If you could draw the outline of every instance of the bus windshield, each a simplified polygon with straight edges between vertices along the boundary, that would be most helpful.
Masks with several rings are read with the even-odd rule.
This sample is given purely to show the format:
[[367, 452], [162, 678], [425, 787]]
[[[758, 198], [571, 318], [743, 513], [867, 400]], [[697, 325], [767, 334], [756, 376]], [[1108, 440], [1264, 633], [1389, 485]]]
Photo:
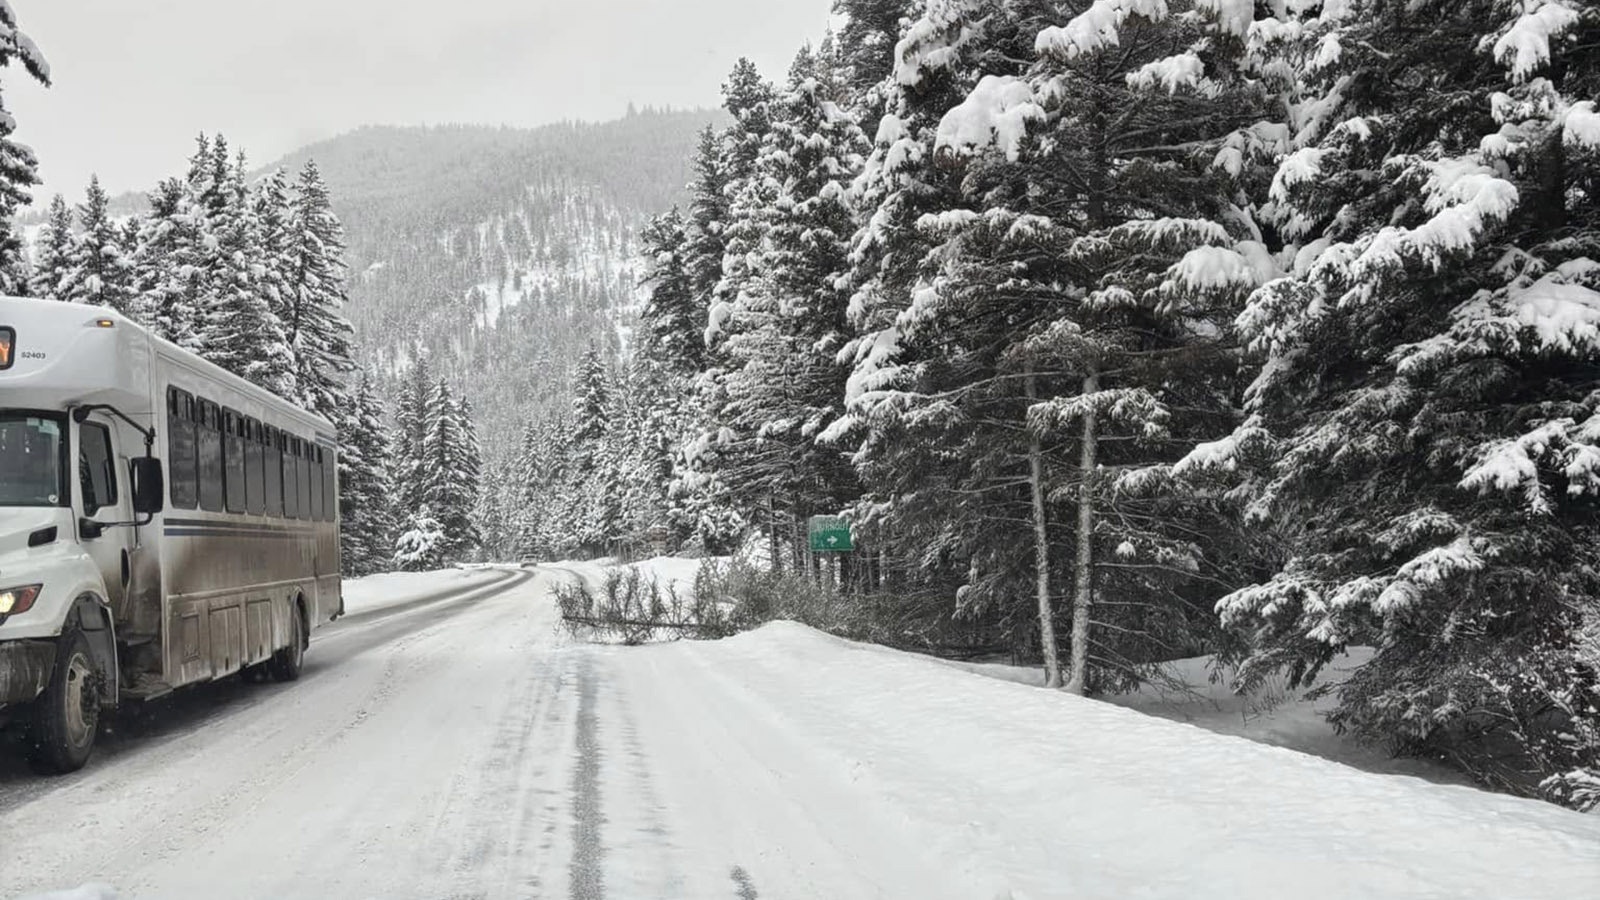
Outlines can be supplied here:
[[52, 507], [65, 505], [67, 500], [63, 440], [66, 417], [26, 411], [0, 409], [0, 507]]

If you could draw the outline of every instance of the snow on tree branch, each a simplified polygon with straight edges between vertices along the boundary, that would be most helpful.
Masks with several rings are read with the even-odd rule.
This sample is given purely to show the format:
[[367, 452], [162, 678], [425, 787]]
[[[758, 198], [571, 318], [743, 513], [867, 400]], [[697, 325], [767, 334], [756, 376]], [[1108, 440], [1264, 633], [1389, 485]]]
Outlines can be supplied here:
[[1153, 61], [1128, 74], [1125, 79], [1129, 86], [1141, 89], [1152, 89], [1158, 85], [1170, 94], [1174, 94], [1181, 88], [1195, 88], [1200, 86], [1205, 73], [1204, 64], [1192, 50], [1181, 54]]
[[1484, 570], [1486, 563], [1477, 546], [1478, 542], [1467, 535], [1461, 535], [1446, 546], [1432, 548], [1409, 560], [1399, 568], [1394, 579], [1386, 586], [1373, 602], [1373, 609], [1380, 613], [1396, 612], [1412, 605], [1421, 596], [1452, 580]]
[[1441, 160], [1397, 160], [1401, 167], [1413, 166], [1427, 173], [1424, 208], [1434, 215], [1416, 228], [1388, 226], [1376, 233], [1350, 268], [1349, 275], [1358, 279], [1378, 268], [1400, 265], [1406, 258], [1416, 258], [1432, 268], [1439, 268], [1446, 253], [1473, 250], [1479, 237], [1494, 223], [1503, 220], [1515, 210], [1521, 198], [1517, 187], [1494, 170], [1470, 158], [1449, 158]]
[[1035, 51], [1041, 55], [1052, 55], [1069, 60], [1120, 45], [1119, 31], [1130, 16], [1137, 15], [1154, 22], [1162, 21], [1168, 16], [1167, 0], [1095, 0], [1087, 10], [1070, 20], [1066, 26], [1052, 26], [1041, 31], [1036, 38]]
[[1523, 11], [1497, 39], [1490, 36], [1483, 38], [1486, 47], [1493, 38], [1492, 53], [1495, 59], [1508, 67], [1515, 81], [1522, 82], [1550, 61], [1550, 45], [1553, 38], [1558, 38], [1578, 23], [1581, 15], [1570, 0], [1518, 0], [1506, 4]]
[[1014, 77], [988, 75], [983, 78], [961, 103], [947, 112], [939, 123], [935, 144], [936, 150], [945, 150], [964, 155], [997, 146], [1011, 162], [1018, 159], [1021, 143], [1026, 136], [1028, 123], [1043, 119], [1045, 114], [1029, 84]]
[[1563, 122], [1563, 140], [1570, 147], [1600, 150], [1600, 114], [1594, 101], [1582, 101], [1572, 105], [1565, 115]]

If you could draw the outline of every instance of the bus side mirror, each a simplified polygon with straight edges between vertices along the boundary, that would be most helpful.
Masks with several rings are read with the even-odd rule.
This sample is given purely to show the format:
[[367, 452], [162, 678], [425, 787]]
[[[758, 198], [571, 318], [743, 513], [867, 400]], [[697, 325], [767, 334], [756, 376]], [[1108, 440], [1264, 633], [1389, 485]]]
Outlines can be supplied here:
[[132, 501], [135, 514], [142, 515], [154, 515], [163, 512], [165, 494], [164, 477], [161, 462], [158, 458], [147, 456], [131, 460], [132, 484]]

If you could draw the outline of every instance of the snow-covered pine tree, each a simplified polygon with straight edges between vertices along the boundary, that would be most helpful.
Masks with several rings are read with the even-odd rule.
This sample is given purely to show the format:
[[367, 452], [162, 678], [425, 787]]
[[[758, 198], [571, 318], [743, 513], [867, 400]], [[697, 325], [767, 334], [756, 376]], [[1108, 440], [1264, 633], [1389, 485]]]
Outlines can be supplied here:
[[451, 546], [458, 558], [465, 559], [477, 555], [484, 542], [483, 530], [474, 515], [480, 504], [483, 491], [484, 470], [481, 444], [479, 440], [471, 403], [465, 396], [458, 396], [448, 405], [448, 414], [453, 417], [458, 441], [455, 472], [453, 476], [455, 496], [451, 515], [459, 512], [466, 526], [456, 535], [452, 535]]
[[133, 261], [135, 290], [138, 299], [135, 305], [135, 318], [151, 326], [163, 337], [191, 351], [201, 352], [200, 332], [206, 311], [207, 295], [206, 273], [209, 267], [206, 220], [203, 210], [195, 203], [188, 183], [179, 179], [167, 179], [149, 195], [151, 210], [143, 223], [138, 248]]
[[421, 482], [421, 509], [426, 509], [444, 534], [436, 549], [448, 561], [464, 561], [481, 545], [481, 536], [473, 516], [480, 489], [481, 467], [476, 438], [468, 411], [444, 378], [438, 378], [427, 397], [425, 414], [428, 428], [421, 441], [418, 478]]
[[430, 485], [424, 452], [424, 441], [432, 429], [436, 412], [431, 402], [434, 385], [432, 367], [426, 354], [420, 347], [414, 347], [411, 367], [402, 375], [395, 409], [396, 439], [393, 447], [396, 508], [405, 516], [418, 510], [427, 503]]
[[670, 495], [677, 445], [689, 423], [685, 419], [682, 385], [663, 362], [644, 356], [636, 356], [631, 360], [623, 394], [627, 403], [625, 422], [621, 444], [625, 452], [622, 492], [622, 532], [632, 539], [638, 540], [656, 525], [669, 528], [669, 541], [675, 546], [681, 545], [691, 534], [669, 515], [672, 504]]
[[80, 229], [73, 239], [67, 269], [60, 283], [59, 291], [61, 299], [109, 307], [120, 312], [128, 312], [133, 303], [133, 261], [124, 255], [121, 232], [117, 224], [110, 219], [108, 196], [94, 174], [87, 189], [85, 201], [76, 208]]
[[[245, 184], [244, 158], [242, 154], [232, 163], [224, 159], [213, 162], [211, 195], [214, 199], [208, 219], [208, 232], [212, 237], [209, 280], [211, 305], [199, 338], [207, 359], [279, 395], [291, 397], [294, 381], [289, 348], [280, 319], [272, 310], [261, 277], [265, 270], [262, 237], [253, 201]], [[342, 406], [335, 411], [322, 410], [338, 423], [349, 411]], [[225, 144], [219, 135], [212, 152], [225, 152]]]
[[571, 445], [570, 423], [564, 414], [530, 423], [520, 464], [523, 503], [524, 551], [547, 556], [559, 556], [567, 549], [564, 545], [571, 532], [563, 518], [563, 511], [570, 509], [569, 494], [572, 489], [568, 457]]
[[[1235, 188], [1207, 167], [1230, 133], [1253, 112], [1248, 85], [1234, 83], [1225, 61], [1200, 58], [1227, 36], [1215, 15], [1202, 11], [1168, 18], [1165, 5], [1095, 3], [1078, 13], [1030, 4], [933, 3], [908, 28], [877, 147], [857, 193], [876, 209], [856, 242], [859, 289], [853, 312], [866, 333], [853, 347], [852, 414], [834, 430], [865, 429], [858, 459], [875, 493], [893, 500], [870, 508], [911, 546], [925, 548], [922, 571], [967, 570], [959, 596], [964, 611], [996, 617], [1015, 633], [1038, 635], [1049, 680], [1077, 691], [1126, 685], [1161, 651], [1187, 642], [1192, 619], [1165, 600], [1204, 564], [1192, 522], [1117, 490], [1108, 473], [1178, 456], [1189, 432], [1227, 422], [1229, 385], [1218, 373], [1213, 337], [1227, 317], [1235, 278], [1257, 284], [1266, 254], [1234, 201]], [[1070, 579], [1074, 607], [1070, 667], [1057, 666], [1054, 597]], [[1034, 595], [1034, 628], [1028, 629], [1012, 599], [1026, 590]], [[1090, 618], [1092, 602], [1100, 592], [1119, 599]]]
[[[964, 193], [959, 167], [944, 165], [934, 150], [942, 118], [964, 101], [987, 67], [1002, 66], [1014, 77], [1032, 56], [1031, 35], [1018, 23], [1012, 5], [970, 0], [926, 3], [903, 32], [894, 67], [880, 87], [884, 105], [872, 150], [851, 192], [862, 219], [851, 245], [849, 317], [857, 335], [840, 355], [852, 368], [846, 387], [847, 415], [830, 426], [823, 438], [851, 451], [867, 492], [856, 510], [857, 525], [883, 536], [883, 587], [899, 597], [956, 595], [957, 603], [933, 613], [947, 622], [955, 616], [977, 621], [1006, 635], [1019, 656], [1042, 655], [1052, 682], [1057, 676], [1054, 609], [1030, 611], [1016, 599], [1032, 594], [1035, 568], [1024, 423], [1026, 403], [1016, 379], [995, 383], [1004, 390], [991, 399], [973, 393], [982, 370], [951, 368], [961, 350], [973, 351], [964, 363], [994, 367], [975, 354], [993, 356], [1011, 340], [1016, 327], [994, 297], [970, 317], [965, 341], [936, 327], [917, 332], [913, 301], [932, 296], [936, 285], [923, 265], [936, 262], [941, 236], [928, 227], [974, 205]], [[966, 397], [946, 396], [951, 389], [964, 389]]]
[[771, 127], [771, 104], [774, 98], [774, 87], [761, 77], [753, 63], [741, 57], [723, 87], [724, 105], [735, 121], [719, 136], [720, 174], [723, 180], [722, 191], [728, 203], [727, 216], [718, 229], [724, 240], [719, 277], [712, 289], [709, 309], [710, 327], [714, 329], [717, 318], [734, 302], [751, 274], [748, 256], [758, 248], [761, 235], [759, 220], [736, 209], [743, 204], [748, 211], [752, 192], [766, 188], [752, 184], [756, 162]]
[[390, 477], [392, 469], [391, 450], [382, 403], [376, 392], [371, 373], [364, 370], [359, 376], [353, 398], [353, 408], [340, 430], [339, 466], [342, 570], [348, 576], [357, 576], [385, 570], [393, 559], [394, 537], [394, 510]]
[[[26, 255], [21, 236], [15, 231], [14, 224], [18, 211], [32, 202], [31, 188], [39, 183], [36, 156], [30, 148], [13, 140], [16, 122], [0, 103], [0, 295], [26, 295], [30, 284]], [[0, 62], [0, 69], [8, 68], [14, 62], [20, 62], [23, 68], [33, 79], [47, 87], [51, 84], [50, 68], [42, 53], [30, 37], [18, 27], [16, 15], [7, 2], [0, 0]]]
[[581, 470], [609, 431], [609, 423], [611, 390], [609, 373], [598, 349], [592, 344], [580, 359], [573, 378], [573, 434], [575, 457]]
[[693, 164], [696, 178], [691, 187], [690, 211], [686, 219], [683, 260], [690, 286], [690, 293], [698, 309], [709, 310], [712, 294], [722, 274], [722, 262], [726, 245], [725, 231], [730, 201], [726, 191], [729, 179], [720, 134], [709, 124], [701, 133]]
[[707, 307], [696, 293], [686, 258], [689, 240], [687, 225], [682, 213], [676, 208], [652, 219], [641, 232], [647, 269], [642, 281], [647, 295], [640, 312], [643, 325], [643, 354], [664, 362], [669, 370], [683, 378], [698, 373], [704, 363], [704, 335]]
[[1487, 783], [1518, 790], [1536, 775], [1548, 796], [1582, 808], [1600, 805], [1600, 679], [1592, 625], [1600, 608], [1600, 329], [1600, 110], [1600, 9], [1580, 0], [1355, 0], [1280, 8], [1270, 26], [1252, 30], [1251, 52], [1262, 73], [1287, 77], [1288, 119], [1263, 125], [1287, 144], [1264, 214], [1288, 242], [1289, 274], [1256, 290], [1238, 323], [1263, 365], [1248, 395], [1249, 420], [1228, 438], [1196, 449], [1185, 469], [1244, 473], [1252, 521], [1272, 524], [1290, 537], [1286, 560], [1273, 577], [1222, 599], [1222, 617], [1255, 637], [1246, 675], [1284, 669], [1301, 682], [1350, 644], [1374, 644], [1376, 655], [1340, 687], [1334, 723], [1390, 748], [1449, 759]]
[[292, 279], [295, 267], [289, 253], [291, 213], [287, 175], [279, 168], [262, 179], [252, 196], [252, 210], [259, 236], [257, 290], [278, 322], [287, 345], [288, 336], [283, 323], [294, 313], [291, 301], [293, 296]]
[[[748, 256], [758, 248], [761, 225], [749, 216], [735, 216], [733, 206], [743, 202], [748, 209], [749, 198], [740, 199], [750, 188], [755, 163], [770, 127], [769, 107], [775, 91], [748, 59], [740, 59], [723, 86], [724, 105], [735, 121], [719, 134], [704, 134], [696, 161], [697, 174], [687, 234], [686, 264], [696, 300], [708, 310], [708, 334], [715, 330], [717, 320], [726, 314], [751, 276]], [[713, 508], [722, 502], [707, 492], [722, 482], [711, 471], [696, 471], [701, 465], [717, 466], [713, 437], [722, 432], [715, 413], [725, 405], [723, 382], [730, 363], [720, 356], [720, 347], [708, 347], [702, 373], [694, 387], [693, 407], [700, 418], [695, 428], [702, 433], [694, 443], [700, 450], [686, 457], [687, 466], [672, 490], [685, 499], [699, 495], [693, 504]], [[721, 542], [725, 537], [701, 536], [704, 541]]]
[[347, 389], [345, 381], [353, 367], [352, 329], [343, 312], [346, 299], [343, 229], [333, 212], [326, 187], [314, 160], [308, 160], [294, 185], [287, 239], [289, 299], [280, 315], [295, 362], [295, 374], [299, 399], [314, 410], [331, 416], [344, 406]]
[[573, 377], [572, 423], [566, 455], [567, 463], [567, 482], [553, 523], [562, 549], [591, 556], [605, 552], [611, 532], [615, 528], [618, 508], [617, 455], [611, 441], [616, 428], [617, 399], [606, 363], [592, 344], [581, 358]]
[[878, 118], [883, 112], [884, 88], [895, 68], [895, 50], [899, 40], [901, 25], [917, 4], [911, 0], [834, 0], [833, 13], [842, 19], [836, 39], [848, 95], [870, 133], [875, 133]]
[[727, 502], [741, 509], [760, 510], [771, 548], [778, 549], [780, 532], [785, 553], [772, 553], [774, 563], [787, 556], [797, 567], [807, 552], [801, 542], [806, 518], [817, 513], [835, 514], [854, 502], [859, 493], [848, 459], [835, 448], [819, 446], [817, 436], [841, 414], [846, 371], [835, 358], [847, 338], [847, 292], [838, 285], [848, 266], [848, 240], [855, 227], [845, 194], [867, 148], [866, 139], [838, 101], [841, 93], [836, 74], [808, 48], [797, 57], [785, 89], [768, 104], [769, 129], [750, 174], [732, 207], [730, 261], [741, 247], [743, 268], [725, 268], [725, 278], [742, 280], [731, 301], [714, 306], [707, 333], [725, 364], [711, 414], [718, 427], [716, 463]]
[[51, 202], [45, 222], [34, 245], [35, 253], [28, 286], [28, 296], [40, 299], [63, 300], [62, 286], [70, 269], [74, 236], [74, 212], [61, 195], [56, 193]]
[[409, 512], [404, 518], [400, 533], [396, 540], [394, 562], [402, 571], [430, 571], [442, 568], [448, 560], [444, 547], [446, 536], [444, 528], [425, 506]]

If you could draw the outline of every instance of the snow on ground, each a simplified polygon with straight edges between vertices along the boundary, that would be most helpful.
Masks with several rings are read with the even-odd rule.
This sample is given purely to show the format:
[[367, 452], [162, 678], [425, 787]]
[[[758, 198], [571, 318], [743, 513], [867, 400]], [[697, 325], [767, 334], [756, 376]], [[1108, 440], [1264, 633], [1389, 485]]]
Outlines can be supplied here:
[[118, 892], [110, 885], [99, 883], [91, 883], [72, 889], [27, 895], [20, 900], [118, 900]]
[[1163, 898], [1247, 900], [1416, 897], [1593, 900], [1600, 877], [1600, 820], [1534, 801], [1357, 770], [1289, 750], [1217, 734], [1107, 704], [990, 678], [924, 657], [848, 642], [782, 622], [721, 642], [686, 641], [636, 648], [574, 644], [558, 629], [549, 591], [570, 574], [541, 567], [503, 591], [336, 623], [317, 632], [302, 680], [291, 685], [215, 684], [154, 709], [149, 724], [120, 732], [83, 774], [45, 781], [0, 766], [0, 897], [93, 883], [115, 884], [123, 898], [436, 897], [686, 898], [996, 900]]
[[[637, 570], [646, 581], [655, 580], [664, 591], [671, 586], [685, 600], [692, 598], [696, 577], [706, 559], [663, 556], [631, 563], [622, 563], [610, 557], [587, 561], [564, 561], [544, 564], [545, 568], [561, 570], [580, 578], [594, 590], [603, 585], [608, 574], [616, 570]], [[714, 563], [726, 563], [726, 558], [719, 557], [709, 560]]]
[[[673, 730], [747, 745], [799, 803], [832, 798], [849, 804], [834, 815], [871, 821], [919, 847], [944, 871], [945, 895], [972, 897], [1225, 897], [1229, 898], [1400, 897], [1593, 898], [1600, 879], [1600, 820], [1543, 803], [1396, 776], [1366, 773], [1301, 753], [1207, 732], [1107, 704], [981, 677], [918, 656], [839, 640], [792, 623], [777, 623], [729, 640], [610, 651], [630, 690], [685, 696], [634, 704], [644, 741]], [[684, 719], [697, 708], [716, 725]], [[707, 759], [701, 777], [725, 771]], [[683, 761], [667, 756], [658, 775]], [[768, 808], [746, 812], [752, 819], [775, 813]]]
[[343, 595], [347, 615], [372, 611], [417, 600], [425, 597], [488, 583], [503, 577], [498, 568], [474, 567], [454, 568], [425, 572], [393, 572], [343, 580]]
[[630, 564], [629, 567], [640, 571], [646, 580], [654, 579], [665, 590], [670, 586], [678, 592], [679, 596], [687, 599], [692, 596], [697, 574], [701, 571], [704, 560], [674, 557], [657, 557]]
[[[1456, 770], [1430, 760], [1395, 758], [1378, 748], [1363, 745], [1350, 736], [1338, 734], [1325, 717], [1337, 703], [1332, 694], [1312, 701], [1301, 699], [1308, 689], [1292, 690], [1281, 677], [1272, 681], [1266, 688], [1250, 696], [1239, 696], [1231, 690], [1231, 671], [1212, 683], [1212, 657], [1197, 657], [1163, 664], [1166, 675], [1178, 685], [1148, 683], [1136, 693], [1099, 698], [1105, 702], [1212, 731], [1311, 754], [1370, 772], [1415, 776], [1442, 783], [1469, 785], [1470, 780]], [[946, 664], [997, 679], [1041, 687], [1044, 673], [1038, 668], [989, 663], [946, 662]], [[1369, 659], [1374, 651], [1367, 647], [1355, 647], [1324, 669], [1313, 686], [1340, 681]]]

